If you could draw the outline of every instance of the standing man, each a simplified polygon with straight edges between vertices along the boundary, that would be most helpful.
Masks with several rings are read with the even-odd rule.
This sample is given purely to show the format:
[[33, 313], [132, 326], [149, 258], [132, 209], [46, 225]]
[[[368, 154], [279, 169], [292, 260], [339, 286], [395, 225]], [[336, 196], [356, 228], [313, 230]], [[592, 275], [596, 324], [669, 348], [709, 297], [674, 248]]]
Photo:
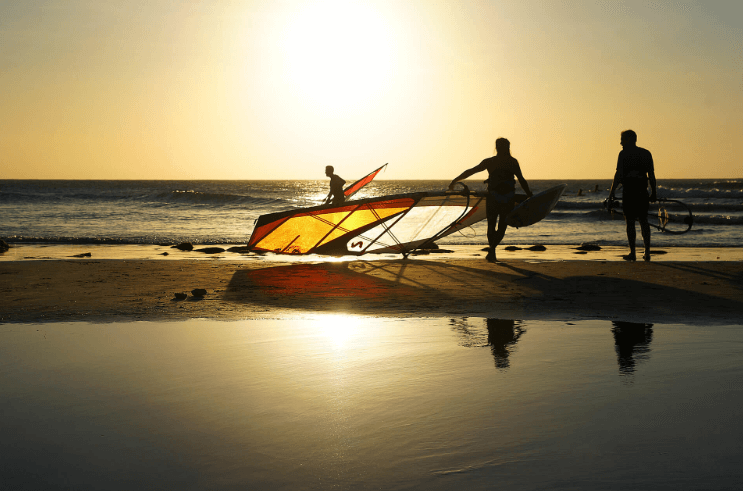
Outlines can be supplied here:
[[[616, 188], [621, 183], [623, 188], [622, 207], [626, 222], [626, 229], [630, 250], [630, 254], [622, 257], [630, 262], [636, 260], [636, 239], [635, 220], [639, 221], [645, 249], [643, 257], [644, 261], [650, 261], [650, 228], [648, 222], [648, 214], [649, 202], [656, 202], [656, 181], [652, 156], [649, 151], [636, 145], [637, 139], [636, 133], [630, 129], [621, 133], [621, 143], [623, 150], [619, 153], [616, 171], [610, 191], [609, 199], [613, 201]], [[650, 186], [651, 191], [648, 197], [648, 182]]]
[[334, 166], [326, 166], [325, 172], [326, 176], [330, 178], [330, 191], [324, 203], [331, 203], [335, 205], [341, 204], [345, 201], [345, 197], [343, 187], [345, 185], [346, 181], [337, 175], [334, 174]]
[[489, 175], [488, 182], [488, 196], [486, 202], [486, 209], [488, 225], [487, 230], [489, 249], [486, 259], [491, 262], [496, 262], [496, 248], [503, 238], [507, 228], [506, 217], [514, 208], [515, 200], [515, 190], [514, 175], [518, 180], [527, 197], [533, 196], [527, 182], [523, 176], [518, 162], [510, 153], [510, 142], [505, 138], [498, 138], [495, 143], [496, 155], [484, 160], [478, 165], [463, 172], [450, 183], [449, 190], [453, 190], [455, 183], [467, 178], [476, 173], [487, 170]]

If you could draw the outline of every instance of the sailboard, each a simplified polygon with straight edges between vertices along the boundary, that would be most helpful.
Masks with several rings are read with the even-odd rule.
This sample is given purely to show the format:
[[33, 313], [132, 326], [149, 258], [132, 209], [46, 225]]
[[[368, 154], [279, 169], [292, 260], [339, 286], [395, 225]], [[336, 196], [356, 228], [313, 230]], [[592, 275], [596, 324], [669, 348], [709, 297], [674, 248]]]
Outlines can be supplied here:
[[[694, 220], [694, 216], [689, 206], [678, 200], [662, 198], [658, 198], [655, 202], [650, 204], [652, 211], [648, 211], [648, 221], [649, 225], [662, 232], [674, 235], [678, 235], [683, 234], [691, 230]], [[622, 211], [622, 197], [614, 199], [607, 198], [604, 202], [604, 208], [611, 213]]]
[[332, 255], [392, 252], [407, 254], [435, 236], [440, 238], [472, 225], [485, 218], [485, 195], [473, 195], [469, 193], [433, 192], [419, 192], [379, 197], [346, 202], [340, 205], [323, 205], [268, 214], [259, 217], [247, 245], [251, 251], [264, 251], [285, 254], [325, 254]]
[[553, 210], [568, 184], [562, 184], [548, 189], [535, 195], [523, 201], [519, 204], [507, 215], [506, 219], [509, 226], [520, 227], [531, 225], [543, 219]]
[[[420, 192], [377, 197], [345, 202], [340, 205], [328, 204], [267, 214], [259, 217], [247, 245], [250, 251], [288, 254], [362, 255], [368, 253], [398, 253], [406, 257], [414, 251], [442, 238], [473, 225], [486, 218], [487, 192], [471, 192], [463, 184], [461, 192], [440, 191]], [[522, 203], [514, 209], [515, 217], [509, 224], [525, 226], [535, 223], [545, 217], [553, 209], [566, 185], [560, 185], [538, 194], [529, 199], [516, 199]], [[375, 175], [381, 168], [369, 175]]]

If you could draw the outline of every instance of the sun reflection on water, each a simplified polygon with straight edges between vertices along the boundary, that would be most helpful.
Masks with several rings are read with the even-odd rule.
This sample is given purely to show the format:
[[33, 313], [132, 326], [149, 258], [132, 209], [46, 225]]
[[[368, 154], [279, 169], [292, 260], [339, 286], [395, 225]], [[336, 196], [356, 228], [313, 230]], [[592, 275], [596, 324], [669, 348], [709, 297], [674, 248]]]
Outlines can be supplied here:
[[330, 346], [337, 350], [350, 347], [353, 341], [358, 338], [357, 320], [354, 316], [342, 315], [327, 315], [318, 320], [321, 326], [319, 332], [330, 342]]

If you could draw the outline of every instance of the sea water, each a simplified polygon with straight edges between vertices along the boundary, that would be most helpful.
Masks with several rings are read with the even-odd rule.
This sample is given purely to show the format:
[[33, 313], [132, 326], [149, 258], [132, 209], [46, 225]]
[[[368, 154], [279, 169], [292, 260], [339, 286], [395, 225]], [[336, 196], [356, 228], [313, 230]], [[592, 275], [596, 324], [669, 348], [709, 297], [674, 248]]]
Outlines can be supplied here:
[[740, 325], [639, 324], [603, 321], [555, 322], [473, 318], [386, 319], [330, 315], [299, 319], [176, 322], [20, 324], [0, 325], [0, 489], [183, 489], [496, 489], [525, 490], [550, 489], [633, 490], [740, 489], [743, 478], [743, 364], [743, 330]]
[[[244, 244], [252, 232], [255, 221], [260, 215], [321, 204], [328, 191], [328, 180], [308, 181], [116, 181], [72, 180], [0, 180], [0, 238], [7, 242], [101, 244], [171, 244], [188, 241], [197, 244]], [[571, 244], [626, 245], [625, 225], [621, 215], [607, 212], [603, 205], [608, 195], [611, 180], [530, 180], [530, 187], [536, 193], [563, 182], [569, 185], [554, 211], [545, 219], [534, 225], [508, 231], [503, 244]], [[691, 231], [683, 235], [653, 234], [654, 246], [703, 247], [738, 247], [743, 238], [743, 179], [710, 179], [706, 180], [658, 180], [658, 197], [681, 200], [690, 207], [695, 217]], [[444, 191], [449, 181], [392, 181], [376, 180], [354, 197], [363, 198], [423, 191]], [[443, 239], [438, 244], [487, 244], [485, 221]], [[485, 190], [485, 185], [479, 181], [466, 181], [472, 190]]]

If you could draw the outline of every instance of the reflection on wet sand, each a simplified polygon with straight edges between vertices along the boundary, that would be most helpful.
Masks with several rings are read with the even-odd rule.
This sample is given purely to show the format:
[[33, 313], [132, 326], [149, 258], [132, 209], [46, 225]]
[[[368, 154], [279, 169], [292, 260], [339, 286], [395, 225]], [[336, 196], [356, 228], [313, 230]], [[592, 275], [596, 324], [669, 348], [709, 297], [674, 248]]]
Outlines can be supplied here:
[[499, 369], [508, 369], [510, 365], [509, 357], [515, 350], [515, 346], [519, 338], [527, 331], [522, 326], [521, 321], [506, 319], [488, 318], [484, 320], [485, 331], [465, 318], [461, 320], [452, 319], [450, 323], [453, 329], [463, 337], [461, 344], [468, 347], [490, 347], [495, 363], [495, 367]]
[[[467, 347], [490, 347], [494, 360], [496, 369], [508, 369], [510, 365], [510, 355], [515, 352], [516, 344], [521, 337], [526, 331], [523, 321], [493, 318], [479, 319], [475, 322], [468, 318], [450, 320], [450, 325], [461, 337], [460, 345]], [[614, 338], [620, 375], [627, 376], [634, 374], [637, 364], [648, 359], [653, 332], [652, 328], [653, 324], [618, 321], [612, 321], [612, 331]], [[484, 321], [484, 326], [478, 322]]]
[[632, 375], [635, 370], [636, 364], [649, 358], [650, 348], [650, 344], [653, 332], [652, 328], [653, 324], [616, 321], [612, 321], [612, 331], [615, 341], [615, 347], [620, 375]]
[[488, 340], [495, 362], [496, 368], [502, 369], [506, 369], [510, 366], [509, 357], [510, 353], [514, 351], [516, 343], [521, 336], [526, 331], [513, 320], [509, 320], [489, 318], [486, 321], [488, 333]]

